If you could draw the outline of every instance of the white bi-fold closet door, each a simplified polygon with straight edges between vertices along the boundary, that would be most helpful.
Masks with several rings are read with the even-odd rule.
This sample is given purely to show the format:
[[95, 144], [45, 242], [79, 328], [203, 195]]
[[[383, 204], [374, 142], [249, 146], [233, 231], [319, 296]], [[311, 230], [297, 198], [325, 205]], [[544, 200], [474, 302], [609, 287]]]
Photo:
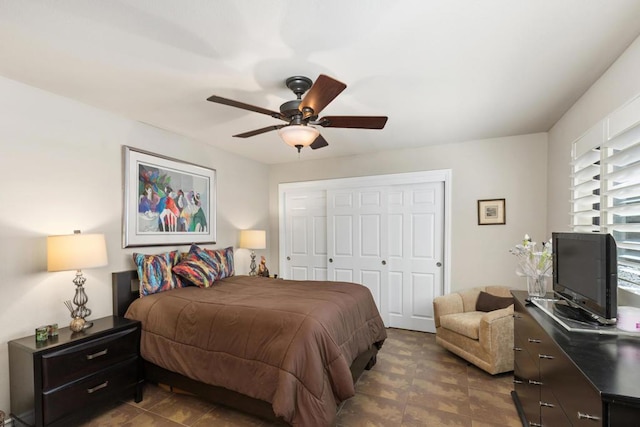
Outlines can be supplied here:
[[369, 288], [387, 326], [433, 332], [434, 328], [432, 304], [433, 298], [443, 294], [446, 271], [445, 265], [445, 188], [448, 175], [429, 173], [426, 177], [420, 174], [408, 174], [281, 185], [281, 273], [283, 277], [298, 280], [334, 280], [360, 283]]

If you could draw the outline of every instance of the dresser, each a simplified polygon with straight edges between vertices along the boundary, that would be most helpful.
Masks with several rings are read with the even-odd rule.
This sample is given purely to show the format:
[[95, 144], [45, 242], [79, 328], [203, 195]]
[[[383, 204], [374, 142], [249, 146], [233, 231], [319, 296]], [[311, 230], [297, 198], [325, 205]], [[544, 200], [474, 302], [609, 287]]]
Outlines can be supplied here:
[[524, 425], [553, 427], [558, 426], [610, 426], [614, 427], [637, 426], [640, 421], [640, 337], [619, 336], [567, 331], [550, 316], [537, 307], [526, 303], [526, 292], [514, 291], [514, 387], [513, 398]]
[[88, 414], [99, 405], [129, 397], [138, 402], [142, 400], [142, 376], [140, 352], [140, 341], [141, 327], [139, 322], [113, 316], [94, 320], [93, 327], [77, 333], [72, 332], [69, 328], [61, 328], [57, 336], [43, 342], [36, 342], [34, 335], [9, 341], [11, 415], [17, 425], [40, 426], [69, 426], [74, 421]]

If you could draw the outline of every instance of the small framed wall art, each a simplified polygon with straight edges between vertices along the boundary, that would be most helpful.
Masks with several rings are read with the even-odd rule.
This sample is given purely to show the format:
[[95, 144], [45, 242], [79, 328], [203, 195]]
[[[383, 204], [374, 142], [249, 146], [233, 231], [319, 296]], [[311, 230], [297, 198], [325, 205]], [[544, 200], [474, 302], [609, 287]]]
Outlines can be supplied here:
[[175, 245], [197, 243], [216, 243], [216, 170], [124, 146], [124, 186], [125, 198], [124, 202], [123, 247], [162, 245]]
[[478, 225], [499, 225], [506, 224], [506, 209], [505, 198], [501, 199], [492, 199], [478, 200]]

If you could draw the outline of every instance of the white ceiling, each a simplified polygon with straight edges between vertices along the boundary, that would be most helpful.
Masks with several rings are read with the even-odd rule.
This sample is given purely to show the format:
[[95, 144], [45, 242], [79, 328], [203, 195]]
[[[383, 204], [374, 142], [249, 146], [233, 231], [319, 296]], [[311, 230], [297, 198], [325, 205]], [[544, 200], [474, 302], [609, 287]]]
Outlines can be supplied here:
[[321, 115], [389, 115], [385, 130], [320, 129], [330, 146], [319, 150], [303, 149], [301, 159], [316, 159], [376, 151], [547, 131], [640, 33], [640, 0], [312, 0], [304, 1], [282, 0], [0, 0], [0, 75], [270, 164], [297, 161], [299, 155], [273, 132], [246, 139], [231, 138], [235, 134], [282, 122], [267, 116], [205, 101], [213, 94], [278, 111], [280, 103], [296, 98], [283, 82], [288, 76], [305, 75], [314, 80], [321, 72], [347, 84], [347, 89], [326, 108]]

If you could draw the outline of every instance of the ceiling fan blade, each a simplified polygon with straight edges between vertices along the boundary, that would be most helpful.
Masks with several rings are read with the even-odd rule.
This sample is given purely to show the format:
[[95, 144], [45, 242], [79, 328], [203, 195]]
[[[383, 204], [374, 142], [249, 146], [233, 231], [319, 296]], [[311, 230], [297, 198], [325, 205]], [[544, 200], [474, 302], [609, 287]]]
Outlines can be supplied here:
[[322, 135], [318, 135], [316, 139], [314, 141], [310, 146], [313, 150], [325, 147], [329, 145]]
[[287, 126], [285, 125], [274, 125], [259, 129], [258, 129], [235, 135], [232, 137], [246, 138], [254, 136], [271, 131], [280, 129], [281, 128]]
[[301, 111], [305, 114], [305, 117], [316, 116], [334, 99], [346, 88], [345, 84], [325, 75], [321, 74], [316, 80], [301, 102], [299, 109]]
[[287, 121], [289, 120], [280, 113], [260, 107], [255, 106], [237, 101], [213, 95], [206, 99], [211, 102], [217, 103], [234, 107], [254, 112], [261, 113], [266, 115], [283, 120]]
[[376, 129], [383, 129], [388, 119], [386, 116], [325, 116], [316, 123], [324, 127], [345, 128]]

